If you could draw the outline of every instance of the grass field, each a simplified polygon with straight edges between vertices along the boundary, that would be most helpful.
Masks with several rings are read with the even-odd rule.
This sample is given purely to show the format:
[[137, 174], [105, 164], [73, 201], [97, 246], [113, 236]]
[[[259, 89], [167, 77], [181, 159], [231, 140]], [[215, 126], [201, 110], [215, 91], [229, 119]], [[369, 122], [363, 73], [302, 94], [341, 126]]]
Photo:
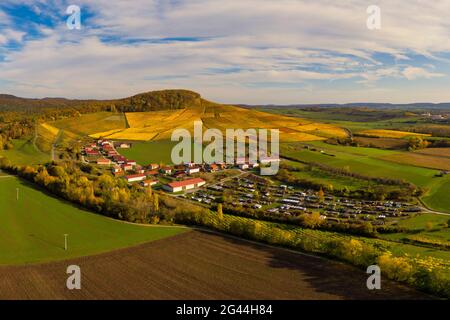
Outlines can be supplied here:
[[406, 228], [411, 231], [405, 233], [387, 234], [382, 236], [383, 238], [391, 240], [397, 240], [406, 239], [411, 240], [418, 239], [422, 239], [434, 241], [439, 241], [443, 243], [448, 243], [450, 246], [450, 232], [448, 228], [448, 225], [450, 221], [450, 216], [446, 216], [433, 214], [422, 214], [409, 219], [399, 221], [398, 225]]
[[39, 150], [34, 146], [32, 140], [20, 139], [11, 141], [14, 146], [13, 150], [4, 150], [0, 151], [0, 157], [4, 156], [9, 159], [12, 163], [20, 165], [28, 165], [44, 163], [50, 161], [50, 155]]
[[[128, 149], [119, 149], [119, 152], [128, 158], [136, 161], [142, 165], [147, 165], [151, 163], [163, 163], [167, 165], [172, 164], [171, 155], [173, 147], [179, 142], [173, 142], [169, 140], [155, 140], [157, 141], [139, 142], [134, 142], [132, 148]], [[192, 155], [193, 157], [194, 151], [194, 143], [191, 144]], [[192, 157], [191, 161], [193, 161]]]
[[[105, 252], [167, 237], [187, 231], [179, 228], [163, 227], [146, 227], [133, 225], [110, 219], [77, 208], [67, 203], [47, 195], [25, 182], [14, 177], [0, 178], [0, 202], [2, 206], [0, 213], [0, 264], [17, 264], [41, 262], [71, 258]], [[69, 250], [64, 251], [64, 234], [69, 234]], [[19, 201], [16, 200], [16, 191], [19, 187]]]
[[417, 153], [410, 152], [406, 153], [400, 153], [387, 156], [382, 158], [383, 159], [388, 161], [392, 161], [398, 163], [428, 168], [440, 170], [450, 171], [450, 158], [449, 158]]

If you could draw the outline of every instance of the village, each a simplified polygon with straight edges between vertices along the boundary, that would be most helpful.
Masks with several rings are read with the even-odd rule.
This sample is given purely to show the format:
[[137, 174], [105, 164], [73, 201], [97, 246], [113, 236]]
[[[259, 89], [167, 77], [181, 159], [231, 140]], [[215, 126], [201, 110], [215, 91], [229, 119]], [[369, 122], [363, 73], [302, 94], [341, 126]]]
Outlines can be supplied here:
[[[116, 150], [132, 148], [132, 143], [124, 142], [115, 142], [101, 139], [83, 147], [83, 160], [111, 170], [114, 176], [123, 178], [130, 184], [139, 184], [143, 187], [156, 188], [175, 196], [184, 198], [212, 208], [221, 202], [225, 203], [233, 207], [260, 212], [270, 216], [294, 217], [305, 213], [320, 212], [321, 218], [330, 223], [367, 221], [374, 225], [382, 225], [395, 220], [421, 211], [421, 208], [408, 203], [389, 201], [374, 201], [340, 197], [336, 197], [330, 194], [320, 193], [314, 190], [305, 190], [291, 186], [281, 184], [257, 175], [259, 164], [251, 164], [242, 159], [237, 159], [236, 164], [199, 164], [189, 163], [172, 166], [154, 163], [143, 166], [133, 160], [127, 159]], [[209, 184], [202, 178], [198, 176], [201, 174], [213, 174], [217, 172], [238, 170], [239, 175]], [[266, 164], [263, 159], [261, 165]]]

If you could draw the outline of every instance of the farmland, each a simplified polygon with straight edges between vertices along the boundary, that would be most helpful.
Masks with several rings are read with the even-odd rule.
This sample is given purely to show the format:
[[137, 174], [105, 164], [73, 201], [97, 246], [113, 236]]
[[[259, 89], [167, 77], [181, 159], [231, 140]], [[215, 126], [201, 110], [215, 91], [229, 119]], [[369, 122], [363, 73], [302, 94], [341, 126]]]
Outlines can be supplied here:
[[34, 145], [32, 140], [26, 139], [19, 139], [15, 140], [11, 140], [14, 147], [12, 150], [4, 150], [0, 151], [0, 157], [5, 156], [13, 163], [22, 165], [26, 165], [44, 163], [50, 161], [50, 155], [41, 151]]
[[[224, 134], [226, 129], [246, 129], [250, 128], [261, 129], [279, 129], [282, 141], [307, 141], [322, 140], [328, 137], [347, 137], [346, 131], [333, 125], [326, 124], [270, 114], [253, 110], [244, 109], [239, 107], [218, 105], [211, 103], [201, 107], [193, 107], [181, 110], [132, 113], [125, 114], [129, 128], [115, 127], [104, 127], [105, 130], [101, 131], [101, 124], [96, 132], [83, 129], [84, 133], [88, 133], [92, 137], [97, 138], [101, 137], [110, 139], [144, 141], [170, 139], [173, 129], [186, 129], [192, 132], [194, 121], [202, 121], [204, 130], [209, 128], [220, 129]], [[66, 120], [55, 125], [59, 127], [65, 127], [68, 131], [72, 128]], [[75, 128], [74, 132], [79, 131]]]
[[80, 136], [84, 136], [100, 132], [111, 130], [126, 129], [126, 121], [124, 116], [120, 113], [98, 112], [99, 113], [84, 114], [77, 117], [58, 120], [48, 124], [59, 129], [63, 129], [74, 133]]
[[[228, 237], [195, 231], [135, 247], [91, 257], [36, 266], [0, 267], [0, 295], [1, 299], [190, 299], [397, 299], [408, 298], [412, 299], [427, 298], [426, 295], [393, 283], [388, 280], [383, 280], [383, 290], [366, 290], [366, 275], [363, 271], [338, 263], [310, 256], [299, 255], [282, 249], [272, 248]], [[83, 271], [83, 290], [68, 291], [60, 284], [66, 281], [65, 270], [69, 264], [79, 265]]]
[[[58, 260], [90, 255], [130, 246], [171, 236], [185, 231], [185, 229], [165, 227], [146, 227], [127, 224], [85, 211], [70, 204], [47, 195], [33, 186], [14, 177], [0, 179], [0, 202], [2, 206], [0, 213], [1, 222], [0, 227], [0, 264], [18, 264]], [[64, 251], [64, 234], [69, 234], [69, 250]], [[19, 188], [19, 200], [16, 199], [16, 188]]]
[[407, 132], [394, 130], [384, 130], [378, 129], [380, 130], [366, 130], [358, 132], [359, 135], [370, 137], [381, 138], [402, 138], [414, 136], [422, 136], [420, 137], [430, 136], [430, 135]]

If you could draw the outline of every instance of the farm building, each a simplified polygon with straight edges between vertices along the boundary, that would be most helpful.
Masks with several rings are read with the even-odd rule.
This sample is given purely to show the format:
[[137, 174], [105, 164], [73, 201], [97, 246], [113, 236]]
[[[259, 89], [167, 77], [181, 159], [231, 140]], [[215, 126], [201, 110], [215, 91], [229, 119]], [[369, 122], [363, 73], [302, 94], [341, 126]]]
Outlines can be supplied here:
[[196, 179], [192, 179], [181, 181], [173, 182], [163, 186], [164, 189], [172, 193], [184, 191], [200, 187], [206, 184], [206, 183], [203, 179], [199, 178], [194, 178]]
[[134, 175], [130, 175], [125, 177], [126, 181], [130, 183], [135, 182], [139, 182], [144, 180], [148, 177], [146, 175], [142, 174], [136, 174]]

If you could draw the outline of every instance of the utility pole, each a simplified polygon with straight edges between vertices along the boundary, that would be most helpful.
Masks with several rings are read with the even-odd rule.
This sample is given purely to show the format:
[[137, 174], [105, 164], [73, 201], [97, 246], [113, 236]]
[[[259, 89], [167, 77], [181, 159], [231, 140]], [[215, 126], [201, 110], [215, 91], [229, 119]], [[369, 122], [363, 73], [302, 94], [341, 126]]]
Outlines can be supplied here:
[[68, 244], [68, 240], [67, 242], [68, 238], [68, 234], [64, 234], [65, 240], [65, 246], [64, 247], [67, 252]]

